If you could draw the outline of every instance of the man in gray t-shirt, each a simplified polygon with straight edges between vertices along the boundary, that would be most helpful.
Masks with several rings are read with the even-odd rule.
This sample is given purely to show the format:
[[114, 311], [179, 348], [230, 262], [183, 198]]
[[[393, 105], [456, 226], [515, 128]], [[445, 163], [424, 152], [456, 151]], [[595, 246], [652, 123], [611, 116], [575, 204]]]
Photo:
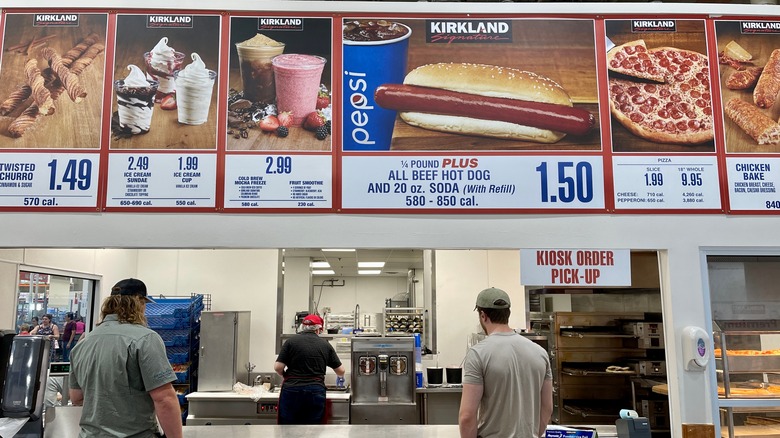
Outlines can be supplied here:
[[80, 438], [95, 437], [131, 437], [144, 438], [158, 436], [156, 416], [167, 438], [182, 438], [181, 413], [177, 395], [171, 383], [177, 379], [168, 361], [164, 344], [159, 334], [147, 328], [144, 313], [147, 294], [145, 284], [136, 278], [119, 281], [112, 289], [111, 295], [103, 302], [101, 310], [102, 322], [72, 349], [71, 356], [71, 371], [69, 377], [69, 395], [74, 405], [84, 405], [80, 422]]
[[488, 337], [468, 350], [464, 365], [463, 389], [459, 414], [460, 438], [539, 438], [543, 436], [553, 410], [552, 377], [549, 357], [545, 349], [513, 331], [508, 324], [511, 303], [507, 293], [500, 289], [490, 288], [482, 291], [477, 298], [476, 309], [479, 315], [480, 324]]

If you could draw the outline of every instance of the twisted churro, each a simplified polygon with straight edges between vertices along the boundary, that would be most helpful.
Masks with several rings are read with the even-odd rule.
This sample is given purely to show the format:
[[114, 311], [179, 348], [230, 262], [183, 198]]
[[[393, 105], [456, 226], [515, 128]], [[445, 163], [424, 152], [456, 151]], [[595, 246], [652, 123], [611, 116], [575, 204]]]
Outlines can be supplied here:
[[88, 48], [98, 42], [99, 38], [99, 35], [92, 33], [66, 53], [62, 57], [62, 62], [66, 67], [70, 67], [74, 60], [78, 59]]
[[7, 99], [0, 104], [0, 115], [6, 116], [16, 109], [20, 105], [32, 95], [32, 88], [28, 85], [23, 85], [9, 95]]
[[54, 49], [47, 47], [41, 51], [42, 56], [48, 61], [51, 68], [57, 75], [64, 86], [71, 100], [79, 104], [87, 94], [84, 88], [81, 84], [77, 75], [72, 73], [63, 63], [61, 58]]
[[44, 80], [38, 67], [37, 67], [37, 59], [30, 59], [25, 63], [24, 70], [27, 81], [27, 84], [32, 88], [32, 95], [38, 108], [39, 114], [50, 115], [55, 111], [53, 100], [49, 91], [44, 85]]
[[78, 75], [93, 62], [96, 56], [102, 52], [105, 48], [104, 44], [100, 43], [95, 43], [90, 46], [89, 49], [84, 52], [82, 56], [77, 59], [70, 65], [70, 69], [71, 73]]
[[8, 131], [11, 136], [15, 138], [21, 137], [27, 129], [34, 125], [39, 118], [40, 114], [38, 106], [34, 103], [24, 110], [22, 114], [13, 121], [11, 123], [8, 128]]

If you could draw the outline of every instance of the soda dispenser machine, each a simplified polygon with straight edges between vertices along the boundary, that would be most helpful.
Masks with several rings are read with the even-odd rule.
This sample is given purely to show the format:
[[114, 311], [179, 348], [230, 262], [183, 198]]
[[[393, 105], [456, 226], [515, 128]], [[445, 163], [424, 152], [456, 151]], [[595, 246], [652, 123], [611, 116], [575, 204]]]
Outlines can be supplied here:
[[419, 424], [419, 417], [416, 406], [415, 382], [414, 338], [409, 336], [403, 337], [356, 337], [352, 339], [351, 408], [351, 424]]

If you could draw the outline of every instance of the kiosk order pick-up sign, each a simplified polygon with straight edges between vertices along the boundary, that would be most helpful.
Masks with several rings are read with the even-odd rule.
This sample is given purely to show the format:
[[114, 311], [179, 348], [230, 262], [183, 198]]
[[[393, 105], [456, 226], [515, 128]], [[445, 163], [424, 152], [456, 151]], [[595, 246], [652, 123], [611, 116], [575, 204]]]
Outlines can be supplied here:
[[591, 287], [614, 286], [631, 286], [631, 270], [630, 251], [626, 249], [524, 249], [520, 251], [521, 278], [522, 284], [552, 286], [587, 286]]

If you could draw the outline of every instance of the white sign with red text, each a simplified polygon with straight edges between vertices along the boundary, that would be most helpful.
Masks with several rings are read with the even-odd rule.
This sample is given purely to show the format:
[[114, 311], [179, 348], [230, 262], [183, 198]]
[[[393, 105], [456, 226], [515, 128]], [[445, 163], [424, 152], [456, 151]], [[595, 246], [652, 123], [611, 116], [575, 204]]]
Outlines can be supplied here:
[[592, 287], [615, 286], [631, 286], [631, 271], [630, 250], [626, 249], [521, 249], [520, 254], [520, 260], [521, 270], [520, 275], [521, 283], [525, 285], [544, 286], [577, 286]]

